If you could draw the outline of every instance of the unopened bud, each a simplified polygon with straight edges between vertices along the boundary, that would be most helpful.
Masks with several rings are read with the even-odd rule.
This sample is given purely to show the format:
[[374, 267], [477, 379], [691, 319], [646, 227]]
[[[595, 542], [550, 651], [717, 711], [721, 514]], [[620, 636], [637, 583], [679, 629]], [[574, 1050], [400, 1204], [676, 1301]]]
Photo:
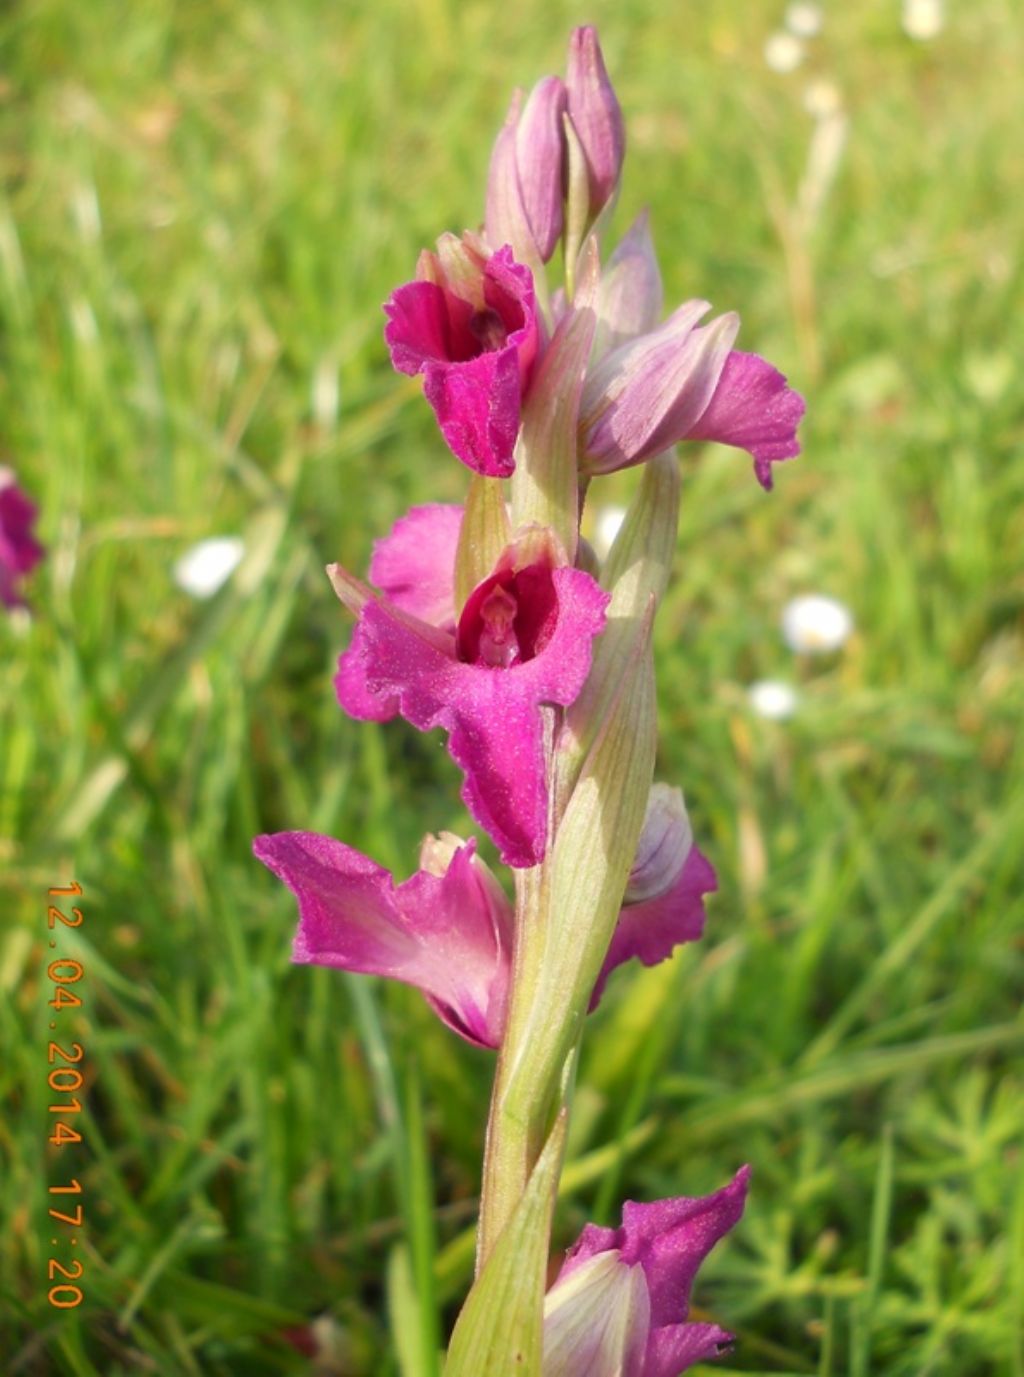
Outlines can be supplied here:
[[624, 903], [633, 904], [659, 897], [671, 889], [680, 876], [693, 844], [693, 833], [681, 790], [663, 783], [656, 783], [651, 788], [639, 844], [627, 884]]
[[608, 75], [595, 28], [584, 26], [574, 30], [570, 42], [567, 70], [568, 111], [586, 158], [590, 198], [590, 213], [595, 218], [617, 192], [625, 150], [625, 132], [621, 109]]

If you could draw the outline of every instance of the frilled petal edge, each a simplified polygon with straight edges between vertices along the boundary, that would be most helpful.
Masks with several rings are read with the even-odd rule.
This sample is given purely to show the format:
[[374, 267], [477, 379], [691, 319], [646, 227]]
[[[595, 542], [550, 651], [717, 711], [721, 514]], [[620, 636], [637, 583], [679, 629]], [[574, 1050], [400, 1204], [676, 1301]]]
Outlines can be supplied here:
[[784, 375], [758, 355], [734, 350], [729, 355], [714, 393], [707, 407], [687, 435], [687, 439], [712, 441], [747, 450], [753, 458], [758, 480], [767, 491], [773, 487], [771, 464], [799, 455], [801, 448], [796, 432], [806, 408], [803, 397], [788, 385]]

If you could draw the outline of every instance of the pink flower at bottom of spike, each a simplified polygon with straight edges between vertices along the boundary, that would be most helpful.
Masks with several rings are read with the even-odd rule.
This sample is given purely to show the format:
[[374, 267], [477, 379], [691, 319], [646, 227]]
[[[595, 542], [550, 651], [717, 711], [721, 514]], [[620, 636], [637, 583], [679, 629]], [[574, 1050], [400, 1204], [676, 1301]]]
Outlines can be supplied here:
[[733, 1337], [713, 1324], [687, 1323], [692, 1286], [699, 1267], [716, 1243], [736, 1224], [743, 1212], [750, 1170], [744, 1166], [729, 1185], [708, 1197], [668, 1199], [648, 1204], [626, 1203], [618, 1230], [587, 1225], [567, 1257], [545, 1301], [543, 1377], [677, 1377], [695, 1364], [715, 1357], [730, 1345]]
[[479, 1046], [496, 1047], [503, 1031], [511, 966], [512, 908], [491, 872], [475, 855], [475, 843], [448, 836], [425, 841], [418, 873], [396, 886], [390, 873], [357, 851], [329, 837], [302, 831], [259, 836], [253, 843], [254, 854], [291, 889], [298, 902], [300, 917], [293, 948], [293, 960], [390, 978], [418, 987], [444, 1022], [466, 1040]]
[[33, 530], [37, 515], [37, 507], [23, 492], [9, 470], [0, 468], [0, 602], [11, 608], [25, 606], [19, 585], [43, 558], [44, 549], [34, 537]]

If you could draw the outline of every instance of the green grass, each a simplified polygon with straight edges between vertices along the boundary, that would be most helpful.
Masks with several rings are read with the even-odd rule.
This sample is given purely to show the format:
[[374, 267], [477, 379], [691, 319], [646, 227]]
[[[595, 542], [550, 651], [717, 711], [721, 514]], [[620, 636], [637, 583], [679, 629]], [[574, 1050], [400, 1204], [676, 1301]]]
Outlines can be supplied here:
[[[698, 834], [722, 879], [704, 942], [654, 971], [618, 975], [588, 1031], [557, 1232], [566, 1243], [586, 1218], [612, 1219], [622, 1198], [708, 1191], [750, 1160], [755, 1184], [745, 1221], [703, 1270], [695, 1301], [741, 1338], [722, 1372], [1024, 1377], [1024, 1185], [1021, 1174], [1024, 615], [1019, 144], [1023, 14], [1010, 0], [952, 6], [946, 33], [926, 47], [902, 36], [896, 1], [831, 7], [807, 67], [785, 78], [766, 70], [760, 50], [783, 5], [656, 0], [489, 4], [23, 0], [0, 18], [0, 447], [39, 501], [50, 558], [34, 582], [32, 625], [0, 624], [0, 982], [2, 986], [0, 1344], [11, 1374], [257, 1374], [308, 1371], [279, 1331], [329, 1309], [349, 1355], [337, 1371], [427, 1377], [466, 1284], [491, 1060], [452, 1039], [413, 993], [288, 965], [293, 905], [248, 853], [254, 833], [286, 827], [326, 829], [407, 874], [423, 830], [465, 829], [454, 769], [435, 738], [347, 722], [329, 683], [347, 623], [321, 571], [330, 558], [362, 570], [372, 542], [411, 501], [459, 498], [465, 474], [444, 449], [415, 385], [389, 372], [378, 306], [434, 235], [478, 220], [490, 141], [512, 86], [559, 67], [569, 26], [596, 18], [630, 124], [631, 149], [620, 220], [649, 203], [671, 303], [697, 293], [744, 314], [742, 343], [776, 360], [809, 397], [805, 452], [766, 499], [735, 452], [688, 455], [676, 582], [656, 627], [662, 736], [659, 775], [685, 787]], [[46, 890], [76, 876], [87, 920], [60, 947], [85, 965], [83, 1017], [64, 1012], [89, 1066], [86, 1146], [48, 1155]], [[62, 1313], [46, 1304], [47, 1185], [71, 1174], [84, 1186], [85, 1305]], [[800, 100], [812, 73], [838, 82], [849, 114], [848, 144], [813, 223], [796, 210], [813, 125]], [[834, 662], [794, 665], [776, 630], [784, 600], [807, 589], [833, 592], [855, 610], [857, 635]], [[232, 585], [203, 607], [173, 587], [170, 565], [197, 538], [243, 533], [250, 558]], [[743, 686], [762, 675], [797, 676], [805, 708], [786, 726], [751, 717]], [[594, 500], [623, 499], [636, 475], [595, 484]], [[401, 1318], [401, 1360], [387, 1338], [388, 1308]]]

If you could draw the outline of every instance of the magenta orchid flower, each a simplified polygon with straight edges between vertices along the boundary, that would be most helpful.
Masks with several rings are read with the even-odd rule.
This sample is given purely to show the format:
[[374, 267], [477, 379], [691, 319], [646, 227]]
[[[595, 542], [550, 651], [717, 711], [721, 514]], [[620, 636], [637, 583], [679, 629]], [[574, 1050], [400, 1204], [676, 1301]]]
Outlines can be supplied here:
[[[259, 836], [252, 846], [257, 857], [290, 888], [298, 901], [300, 918], [293, 949], [293, 960], [392, 978], [419, 988], [445, 1023], [467, 1041], [486, 1048], [499, 1048], [504, 1031], [508, 991], [512, 975], [513, 908], [490, 869], [475, 853], [475, 843], [446, 833], [424, 840], [418, 874], [396, 886], [390, 873], [356, 850], [328, 837], [302, 831]], [[667, 958], [677, 944], [699, 938], [704, 926], [703, 895], [716, 887], [713, 869], [694, 846], [680, 792], [659, 784], [654, 789], [640, 846], [610, 950], [589, 1008], [596, 1008], [611, 970], [635, 956], [650, 966]]]
[[[695, 844], [681, 791], [652, 782], [658, 745], [652, 628], [673, 568], [682, 480], [671, 452], [679, 441], [715, 441], [748, 451], [760, 484], [770, 489], [774, 464], [796, 454], [804, 401], [766, 359], [735, 349], [740, 318], [691, 299], [664, 317], [662, 282], [645, 214], [607, 255], [604, 240], [620, 188], [625, 147], [624, 119], [593, 26], [572, 31], [565, 80], [550, 75], [516, 95], [492, 150], [482, 232], [442, 236], [387, 302], [385, 338], [396, 370], [421, 378], [447, 446], [474, 473], [465, 507], [436, 503], [411, 509], [374, 548], [367, 584], [333, 564], [330, 580], [357, 623], [334, 678], [338, 702], [353, 717], [381, 722], [399, 715], [419, 730], [444, 729], [469, 811], [517, 874], [513, 901], [469, 842], [447, 832], [423, 842], [418, 871], [401, 883], [369, 857], [330, 837], [295, 831], [257, 837], [254, 853], [291, 891], [299, 907], [293, 960], [397, 980], [419, 990], [446, 1025], [472, 1045], [498, 1050], [481, 1183], [476, 1279], [447, 1345], [446, 1377], [514, 1371], [529, 1377], [676, 1377], [732, 1342], [716, 1324], [690, 1322], [690, 1295], [699, 1265], [743, 1213], [749, 1169], [712, 1196], [625, 1204], [619, 1229], [586, 1226], [545, 1297], [552, 1216], [564, 1156], [580, 1030], [617, 967], [634, 959], [651, 967], [702, 935], [716, 872]], [[579, 532], [584, 500], [593, 477], [644, 462], [627, 516], [601, 567]], [[561, 240], [561, 286], [547, 276]]]
[[0, 600], [9, 608], [25, 606], [19, 585], [43, 559], [44, 549], [34, 536], [33, 529], [37, 515], [37, 507], [24, 493], [9, 470], [0, 468]]
[[384, 307], [389, 322], [384, 333], [395, 369], [410, 375], [423, 374], [425, 395], [435, 413], [443, 435], [453, 453], [471, 469], [486, 476], [509, 476], [514, 468], [513, 453], [519, 426], [521, 404], [540, 342], [533, 276], [528, 267], [516, 262], [508, 244], [489, 254], [478, 239], [468, 233], [461, 240], [450, 234], [438, 241], [438, 253], [423, 252], [417, 268], [417, 280], [398, 288]]
[[256, 837], [252, 847], [257, 857], [291, 889], [299, 903], [300, 919], [293, 946], [293, 960], [395, 979], [420, 988], [442, 1021], [469, 1042], [484, 1047], [497, 1047], [504, 1024], [511, 960], [512, 908], [492, 873], [475, 855], [475, 841], [463, 843], [449, 834], [425, 840], [419, 872], [396, 887], [390, 873], [357, 851], [329, 837], [300, 831]]
[[699, 1267], [713, 1247], [742, 1217], [750, 1170], [744, 1166], [729, 1185], [706, 1198], [679, 1197], [646, 1204], [626, 1202], [618, 1230], [588, 1224], [567, 1257], [545, 1300], [543, 1377], [677, 1377], [692, 1366], [721, 1354], [732, 1343], [732, 1336], [713, 1324], [687, 1322], [691, 1290]]
[[[454, 631], [431, 624], [385, 597], [378, 597], [335, 566], [331, 570], [337, 592], [359, 619], [351, 644], [340, 660], [335, 684], [341, 706], [354, 718], [385, 721], [398, 713], [421, 731], [441, 726], [449, 733], [448, 750], [465, 775], [464, 799], [473, 817], [495, 840], [506, 864], [529, 867], [540, 862], [545, 851], [548, 797], [544, 753], [544, 708], [569, 706], [579, 694], [590, 668], [592, 639], [603, 629], [608, 596], [588, 573], [566, 566], [546, 533], [536, 530], [521, 535], [503, 554], [492, 574], [472, 592]], [[433, 527], [440, 541], [449, 518], [434, 512]], [[423, 532], [432, 522], [420, 517]], [[394, 532], [388, 552], [395, 553]]]

